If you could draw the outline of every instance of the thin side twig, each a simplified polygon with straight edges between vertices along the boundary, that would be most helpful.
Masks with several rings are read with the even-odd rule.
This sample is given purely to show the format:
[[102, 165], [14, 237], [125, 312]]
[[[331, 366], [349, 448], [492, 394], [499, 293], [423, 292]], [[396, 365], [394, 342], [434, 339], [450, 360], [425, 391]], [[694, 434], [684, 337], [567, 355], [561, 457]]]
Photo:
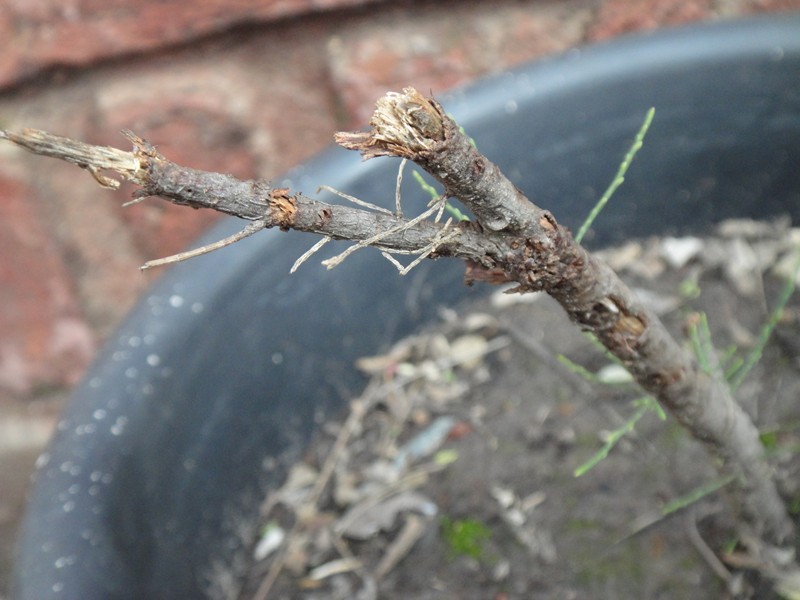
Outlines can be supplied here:
[[[248, 237], [265, 228], [266, 224], [262, 221], [256, 221], [247, 225], [243, 230], [223, 239], [203, 246], [198, 248], [173, 255], [164, 258], [152, 260], [147, 262], [139, 268], [143, 271], [152, 268], [178, 263], [222, 248], [228, 246]], [[323, 240], [330, 238], [323, 238]]]

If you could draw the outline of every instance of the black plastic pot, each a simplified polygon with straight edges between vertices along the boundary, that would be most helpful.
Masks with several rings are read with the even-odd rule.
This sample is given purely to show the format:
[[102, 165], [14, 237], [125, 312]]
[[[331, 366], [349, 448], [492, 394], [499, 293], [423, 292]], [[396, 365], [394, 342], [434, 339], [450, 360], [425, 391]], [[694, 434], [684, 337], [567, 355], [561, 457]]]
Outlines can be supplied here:
[[[286, 466], [298, 457], [313, 430], [361, 384], [351, 365], [356, 357], [375, 352], [432, 316], [437, 306], [454, 302], [472, 293], [461, 285], [463, 266], [452, 260], [427, 264], [403, 278], [373, 250], [361, 251], [331, 273], [311, 262], [289, 277], [290, 264], [315, 241], [306, 235], [269, 232], [173, 269], [144, 299], [113, 338], [73, 398], [41, 463], [21, 539], [14, 593], [19, 600], [181, 598], [206, 597], [211, 572], [236, 572], [265, 491], [280, 485]], [[599, 220], [591, 245], [605, 244], [647, 234], [698, 232], [724, 217], [800, 214], [800, 16], [786, 15], [673, 30], [585, 49], [496, 76], [440, 98], [478, 143], [525, 192], [574, 228], [608, 183], [650, 105], [657, 108], [655, 122], [623, 186]], [[392, 201], [396, 162], [388, 159], [362, 163], [356, 154], [333, 149], [286, 176], [286, 185], [309, 192], [322, 182], [363, 198]], [[228, 220], [206, 236], [216, 240], [242, 226]], [[406, 196], [407, 213], [425, 200], [408, 185]]]

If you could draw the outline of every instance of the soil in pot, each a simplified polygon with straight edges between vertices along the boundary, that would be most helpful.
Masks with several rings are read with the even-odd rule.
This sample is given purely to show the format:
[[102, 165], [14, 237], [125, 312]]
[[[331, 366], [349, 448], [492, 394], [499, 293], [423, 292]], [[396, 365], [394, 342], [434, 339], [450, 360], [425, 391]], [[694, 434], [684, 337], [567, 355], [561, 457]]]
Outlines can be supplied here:
[[[609, 359], [569, 323], [559, 307], [547, 297], [495, 294], [490, 299], [443, 311], [441, 325], [400, 342], [384, 356], [363, 358], [357, 366], [372, 375], [371, 382], [341, 420], [328, 424], [284, 486], [265, 501], [263, 535], [253, 554], [257, 559], [240, 599], [267, 597], [279, 599], [386, 598], [392, 599], [629, 598], [677, 598], [774, 597], [767, 582], [743, 577], [713, 556], [736, 548], [724, 488], [704, 452], [676, 423], [642, 407], [642, 394]], [[680, 337], [706, 312], [714, 345], [725, 368], [750, 351], [785, 284], [775, 272], [790, 273], [799, 232], [785, 222], [772, 224], [741, 221], [723, 223], [711, 238], [653, 239], [608, 251], [607, 258]], [[800, 404], [800, 364], [796, 344], [800, 304], [791, 300], [760, 360], [738, 389], [737, 396], [759, 424], [785, 493], [800, 506]], [[579, 478], [573, 474], [616, 436], [620, 438], [603, 460]], [[230, 597], [219, 580], [215, 595]]]

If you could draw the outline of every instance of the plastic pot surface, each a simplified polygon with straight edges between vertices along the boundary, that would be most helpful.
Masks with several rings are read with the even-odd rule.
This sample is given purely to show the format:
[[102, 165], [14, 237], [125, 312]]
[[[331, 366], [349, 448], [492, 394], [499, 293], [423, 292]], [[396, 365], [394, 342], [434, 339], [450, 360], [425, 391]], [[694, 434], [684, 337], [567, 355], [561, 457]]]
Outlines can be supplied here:
[[[40, 466], [21, 536], [14, 594], [20, 600], [111, 600], [207, 597], [211, 573], [222, 569], [237, 574], [255, 528], [259, 504], [269, 489], [280, 486], [287, 468], [301, 454], [314, 430], [364, 384], [352, 366], [357, 357], [376, 353], [434, 316], [437, 308], [485, 291], [462, 286], [463, 266], [456, 261], [429, 261], [402, 278], [375, 250], [362, 250], [331, 272], [319, 266], [319, 255], [289, 276], [290, 265], [316, 241], [311, 235], [270, 231], [173, 268], [147, 295], [115, 334], [71, 399]], [[656, 107], [655, 121], [624, 183], [598, 221], [588, 244], [595, 247], [645, 235], [701, 232], [722, 218], [800, 215], [800, 16], [786, 15], [691, 27], [617, 40], [503, 73], [439, 98], [478, 144], [528, 196], [574, 229], [609, 183], [650, 105]], [[321, 183], [371, 201], [392, 205], [397, 161], [385, 159], [363, 163], [356, 153], [334, 148], [287, 175], [282, 184], [310, 193]], [[427, 200], [410, 184], [404, 186], [405, 213], [416, 214]], [[203, 241], [217, 240], [241, 228], [241, 222], [229, 219], [213, 229]]]

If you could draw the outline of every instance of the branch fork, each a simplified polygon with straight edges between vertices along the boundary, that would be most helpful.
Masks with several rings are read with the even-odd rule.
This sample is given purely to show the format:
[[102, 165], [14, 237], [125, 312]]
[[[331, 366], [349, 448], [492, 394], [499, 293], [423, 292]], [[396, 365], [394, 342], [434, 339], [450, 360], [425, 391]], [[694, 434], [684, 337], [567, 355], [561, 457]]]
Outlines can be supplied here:
[[[656, 315], [646, 309], [607, 265], [581, 247], [551, 213], [535, 205], [503, 175], [499, 168], [478, 152], [435, 100], [407, 87], [402, 93], [389, 93], [378, 101], [369, 132], [339, 133], [334, 137], [341, 146], [360, 151], [365, 159], [391, 155], [414, 161], [443, 185], [446, 197], [457, 197], [476, 217], [475, 222], [441, 223], [433, 215], [440, 210], [438, 204], [414, 219], [403, 218], [398, 196], [395, 213], [361, 201], [355, 207], [322, 203], [285, 188], [273, 188], [265, 181], [242, 181], [227, 175], [199, 171], [171, 163], [145, 141], [128, 132], [135, 149], [130, 152], [89, 145], [33, 130], [16, 133], [0, 131], [0, 136], [37, 154], [58, 157], [89, 170], [101, 186], [116, 188], [119, 182], [101, 173], [109, 171], [142, 187], [135, 197], [159, 196], [180, 205], [211, 208], [252, 222], [242, 232], [213, 246], [226, 245], [264, 228], [294, 229], [319, 234], [323, 239], [296, 262], [294, 269], [330, 239], [348, 239], [355, 244], [326, 264], [337, 264], [355, 250], [371, 245], [383, 251], [402, 272], [426, 257], [453, 256], [466, 261], [468, 281], [516, 282], [518, 292], [542, 290], [554, 297], [578, 326], [593, 333], [626, 366], [640, 385], [652, 395], [709, 450], [724, 476], [732, 476], [742, 540], [751, 540], [751, 550], [778, 572], [794, 555], [772, 550], [791, 547], [795, 529], [777, 489], [754, 423], [736, 402], [724, 381], [700, 370], [692, 355], [673, 339]], [[417, 254], [417, 260], [404, 268], [390, 254]]]

